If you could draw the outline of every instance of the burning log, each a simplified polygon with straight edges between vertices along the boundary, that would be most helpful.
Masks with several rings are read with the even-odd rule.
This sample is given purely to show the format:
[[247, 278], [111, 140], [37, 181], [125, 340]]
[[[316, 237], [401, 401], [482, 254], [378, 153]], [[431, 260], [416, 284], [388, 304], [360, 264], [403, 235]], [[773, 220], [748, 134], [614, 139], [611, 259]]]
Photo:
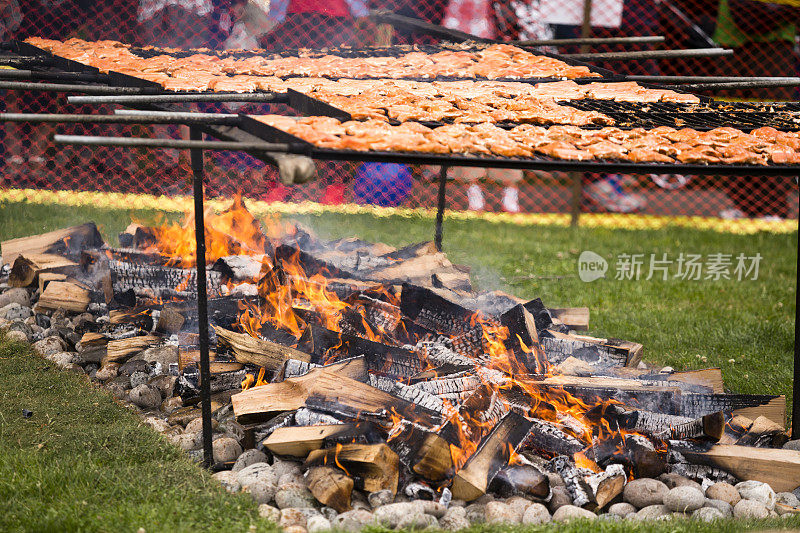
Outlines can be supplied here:
[[388, 442], [392, 443], [393, 448], [398, 454], [401, 463], [407, 467], [412, 472], [430, 481], [440, 481], [452, 475], [453, 469], [453, 463], [449, 443], [438, 434], [406, 420], [401, 420], [392, 430], [388, 438]]
[[359, 425], [353, 424], [341, 423], [329, 425], [315, 425], [303, 427], [283, 427], [275, 429], [263, 442], [264, 447], [278, 455], [295, 457], [305, 459], [311, 451], [324, 448], [327, 442], [347, 442], [364, 433], [368, 430], [364, 424]]
[[271, 266], [271, 261], [267, 255], [237, 255], [219, 258], [210, 269], [220, 273], [223, 279], [236, 282], [253, 281], [257, 280], [264, 274], [263, 269]]
[[500, 323], [508, 328], [509, 336], [505, 344], [507, 348], [511, 349], [517, 358], [531, 374], [544, 374], [549, 366], [543, 349], [540, 344], [534, 318], [522, 305], [518, 305], [500, 316]]
[[[363, 359], [353, 359], [313, 369], [303, 376], [288, 379], [279, 383], [272, 383], [252, 388], [232, 397], [234, 411], [240, 422], [247, 423], [286, 411], [295, 410], [306, 405], [311, 395], [318, 395], [322, 399], [330, 399], [356, 406], [363, 406], [365, 411], [379, 412], [384, 408], [388, 409], [395, 405], [406, 410], [414, 410], [407, 402], [354, 379], [350, 376], [362, 377], [366, 374]], [[320, 410], [316, 404], [307, 406]]]
[[310, 468], [307, 475], [307, 480], [309, 489], [316, 499], [324, 505], [332, 508], [340, 513], [345, 512], [351, 509], [351, 496], [354, 485], [353, 479], [349, 477], [337, 468], [326, 466]]
[[308, 466], [331, 465], [335, 464], [356, 480], [356, 486], [367, 492], [377, 492], [383, 490], [390, 490], [393, 496], [396, 494], [399, 480], [399, 463], [397, 454], [390, 449], [385, 443], [368, 445], [360, 444], [352, 444], [338, 445], [334, 448], [314, 450], [308, 456], [304, 465]]
[[106, 346], [107, 352], [102, 362], [104, 366], [108, 362], [122, 363], [131, 357], [147, 348], [157, 345], [163, 340], [160, 337], [152, 335], [145, 335], [109, 341]]
[[25, 253], [17, 256], [13, 264], [10, 272], [8, 282], [10, 287], [27, 287], [33, 285], [41, 274], [48, 273], [55, 273], [64, 275], [67, 273], [73, 273], [77, 270], [78, 264], [61, 256], [52, 254], [43, 254]]
[[800, 484], [800, 452], [792, 450], [781, 449], [761, 448], [733, 445], [714, 445], [706, 450], [695, 449], [687, 447], [677, 447], [676, 450], [691, 463], [715, 467], [725, 471], [740, 479], [761, 481], [767, 483], [777, 492], [794, 491]]
[[454, 336], [468, 332], [475, 327], [471, 323], [474, 312], [444, 298], [432, 290], [404, 283], [401, 294], [400, 306], [402, 313], [420, 326], [428, 330], [447, 335]]
[[286, 360], [291, 359], [307, 362], [311, 362], [311, 355], [302, 351], [265, 340], [255, 338], [250, 335], [233, 332], [214, 325], [218, 340], [231, 347], [237, 361], [262, 367], [272, 371], [278, 370]]
[[91, 301], [90, 294], [88, 290], [74, 283], [57, 281], [52, 281], [47, 286], [41, 295], [36, 305], [36, 309], [47, 310], [65, 309], [63, 310], [79, 313], [86, 311], [88, 306]]
[[423, 370], [425, 366], [418, 355], [408, 350], [372, 341], [344, 333], [338, 333], [319, 326], [308, 326], [298, 342], [298, 347], [313, 355], [316, 361], [330, 360], [331, 358], [365, 356], [370, 372], [378, 373], [395, 378], [409, 378]]
[[[138, 294], [154, 297], [190, 296], [196, 292], [196, 268], [176, 268], [160, 265], [138, 264], [115, 260], [108, 260], [108, 266], [111, 274], [112, 286], [115, 293], [124, 292], [131, 289]], [[213, 271], [207, 271], [207, 290], [210, 295], [219, 292], [221, 280], [220, 273]]]
[[522, 464], [515, 464], [504, 467], [500, 470], [489, 485], [489, 490], [505, 498], [516, 496], [520, 496], [531, 497], [544, 500], [549, 496], [550, 492], [549, 478], [538, 468], [532, 465]]
[[374, 387], [394, 395], [407, 401], [443, 415], [449, 410], [442, 400], [438, 397], [415, 387], [406, 385], [389, 378], [373, 375], [369, 375], [369, 384]]
[[587, 471], [590, 475], [592, 472], [576, 466], [571, 459], [565, 456], [557, 456], [548, 463], [549, 468], [560, 475], [564, 481], [568, 492], [572, 498], [575, 506], [582, 507], [591, 506], [594, 499], [593, 491], [586, 481]]
[[[726, 419], [723, 412], [712, 413], [696, 419], [641, 410], [630, 410], [616, 404], [611, 404], [604, 409], [601, 417], [606, 419], [620, 427], [635, 432], [645, 434], [658, 439], [666, 440], [671, 439], [680, 440], [702, 438], [708, 438], [718, 442], [725, 433]], [[592, 414], [586, 413], [590, 418]]]
[[77, 260], [82, 250], [92, 248], [99, 248], [103, 246], [104, 242], [93, 221], [85, 224], [66, 228], [42, 234], [3, 241], [0, 245], [3, 259], [7, 264], [13, 264], [18, 256], [22, 254], [52, 254]]
[[567, 434], [555, 424], [541, 419], [530, 419], [531, 428], [519, 447], [521, 451], [527, 450], [531, 450], [538, 454], [548, 454], [572, 456], [585, 448], [585, 444], [576, 438]]
[[481, 442], [475, 452], [455, 475], [451, 489], [454, 498], [470, 501], [474, 500], [486, 493], [489, 485], [500, 470], [507, 466], [512, 452], [516, 452], [519, 446], [531, 429], [531, 423], [526, 418], [513, 412], [509, 412], [504, 417]]
[[546, 335], [542, 335], [540, 340], [548, 360], [552, 364], [557, 364], [571, 356], [585, 361], [591, 364], [601, 366], [623, 366], [636, 367], [641, 360], [644, 347], [640, 344], [626, 341], [604, 339], [563, 333], [549, 329]]

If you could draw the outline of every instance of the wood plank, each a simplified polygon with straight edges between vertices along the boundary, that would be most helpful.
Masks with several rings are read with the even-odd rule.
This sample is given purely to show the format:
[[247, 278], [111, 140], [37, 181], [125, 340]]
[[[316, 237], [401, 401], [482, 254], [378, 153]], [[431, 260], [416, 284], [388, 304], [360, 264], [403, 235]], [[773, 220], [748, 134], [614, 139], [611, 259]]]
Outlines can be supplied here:
[[217, 326], [213, 326], [218, 339], [232, 348], [238, 362], [260, 366], [272, 371], [278, 370], [287, 359], [294, 359], [306, 362], [311, 362], [311, 355], [296, 349], [269, 341], [255, 338], [248, 334], [238, 333]]
[[0, 242], [0, 252], [5, 263], [12, 264], [21, 253], [45, 253], [77, 258], [83, 249], [92, 248], [100, 248], [103, 244], [103, 240], [96, 226], [92, 221], [84, 224], [61, 229], [38, 235], [23, 237]]
[[263, 441], [263, 445], [272, 452], [278, 455], [295, 457], [305, 459], [311, 451], [322, 448], [326, 440], [342, 437], [355, 436], [360, 433], [356, 424], [332, 424], [330, 425], [320, 425], [301, 427], [284, 427], [276, 429], [268, 438]]
[[548, 308], [554, 323], [567, 325], [570, 329], [580, 331], [589, 329], [589, 325], [590, 311], [588, 307], [575, 307], [573, 308]]
[[8, 282], [10, 287], [27, 287], [33, 285], [36, 281], [38, 276], [43, 273], [48, 272], [63, 274], [74, 271], [78, 268], [78, 264], [61, 256], [52, 254], [27, 253], [27, 252], [16, 257], [11, 269]]
[[761, 405], [733, 410], [733, 414], [746, 417], [754, 420], [761, 416], [763, 416], [785, 428], [787, 416], [786, 398], [783, 394]]
[[777, 492], [790, 492], [800, 486], [800, 452], [792, 450], [764, 448], [758, 448], [735, 445], [714, 445], [706, 452], [682, 448], [676, 449], [691, 462], [719, 468], [728, 472], [742, 480], [754, 480], [767, 483]]
[[89, 290], [86, 289], [76, 284], [64, 281], [51, 281], [45, 289], [36, 305], [36, 309], [54, 310], [59, 309], [79, 313], [85, 312], [91, 300]]

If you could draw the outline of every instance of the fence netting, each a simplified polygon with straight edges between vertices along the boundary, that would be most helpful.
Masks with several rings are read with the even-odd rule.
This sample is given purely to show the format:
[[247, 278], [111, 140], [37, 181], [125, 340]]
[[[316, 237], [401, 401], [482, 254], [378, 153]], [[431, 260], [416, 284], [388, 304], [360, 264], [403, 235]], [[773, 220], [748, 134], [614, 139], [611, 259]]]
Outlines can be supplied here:
[[[561, 38], [587, 36], [595, 37], [665, 35], [665, 48], [706, 48], [721, 46], [736, 50], [732, 57], [604, 62], [595, 65], [625, 74], [654, 75], [796, 76], [798, 67], [797, 31], [799, 9], [790, 2], [764, 2], [756, 0], [593, 0], [590, 11], [581, 0], [400, 0], [383, 2], [364, 0], [273, 0], [267, 9], [266, 0], [117, 0], [94, 2], [83, 0], [12, 0], [0, 3], [0, 40], [33, 36], [57, 39], [116, 40], [132, 44], [182, 48], [263, 48], [276, 51], [288, 48], [435, 42], [431, 38], [374, 24], [366, 15], [370, 9], [384, 9], [491, 38], [504, 40]], [[650, 215], [624, 218], [622, 225], [645, 227], [658, 217], [710, 217], [772, 221], [797, 218], [797, 183], [795, 177], [588, 174], [451, 168], [447, 190], [447, 208], [454, 210], [541, 214], [598, 213], [632, 213]], [[53, 145], [49, 136], [59, 133], [187, 138], [188, 133], [178, 126], [36, 125], [6, 123], [0, 126], [0, 195], [23, 191], [30, 199], [54, 190], [115, 192], [174, 196], [190, 194], [189, 155], [181, 152]], [[243, 153], [219, 152], [206, 155], [209, 196], [228, 196], [237, 193], [269, 203], [317, 202], [328, 205], [357, 204], [409, 208], [436, 207], [438, 167], [372, 163], [318, 162], [318, 179], [309, 185], [282, 186], [274, 169]], [[114, 107], [68, 105], [64, 94], [6, 90], [1, 102], [5, 112], [111, 113]], [[768, 101], [798, 99], [796, 87], [708, 93], [721, 98]], [[198, 105], [198, 110], [274, 112], [267, 104], [227, 104], [214, 107]], [[591, 52], [651, 49], [653, 45], [591, 45]], [[561, 46], [547, 50], [562, 53], [586, 52], [581, 46]], [[589, 10], [591, 23], [586, 29], [581, 21]]]

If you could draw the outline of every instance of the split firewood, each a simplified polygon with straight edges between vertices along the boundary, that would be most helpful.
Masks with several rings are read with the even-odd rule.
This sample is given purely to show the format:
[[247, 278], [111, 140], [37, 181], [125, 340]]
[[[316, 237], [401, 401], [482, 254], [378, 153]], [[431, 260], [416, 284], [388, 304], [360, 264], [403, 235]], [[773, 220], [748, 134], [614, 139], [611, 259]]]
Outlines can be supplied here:
[[255, 338], [250, 335], [233, 332], [214, 325], [218, 340], [232, 348], [237, 361], [248, 364], [252, 364], [263, 367], [271, 371], [278, 370], [287, 359], [293, 359], [310, 362], [311, 355], [296, 349], [265, 340]]
[[533, 497], [539, 499], [546, 499], [550, 493], [549, 479], [538, 467], [527, 464], [514, 464], [505, 467], [500, 470], [489, 485], [489, 489], [502, 497], [507, 498], [514, 496]]
[[134, 355], [148, 348], [158, 344], [163, 341], [160, 337], [152, 335], [145, 335], [109, 341], [106, 346], [107, 352], [102, 362], [105, 364], [109, 362], [122, 363]]
[[754, 480], [767, 483], [777, 492], [794, 491], [800, 484], [800, 452], [786, 449], [756, 448], [736, 445], [715, 445], [705, 451], [689, 448], [676, 448], [689, 462], [719, 468], [742, 480]]
[[354, 483], [353, 479], [349, 477], [338, 468], [330, 466], [319, 466], [310, 468], [306, 477], [309, 489], [317, 500], [324, 505], [332, 508], [341, 513], [345, 512], [351, 509], [350, 501]]
[[782, 426], [763, 416], [760, 416], [754, 420], [743, 436], [735, 444], [746, 446], [761, 447], [767, 446], [776, 447], [782, 446], [789, 438]]
[[622, 493], [627, 480], [626, 474], [622, 465], [617, 464], [613, 464], [608, 466], [604, 472], [596, 473], [586, 478], [586, 483], [591, 490], [592, 498], [590, 506], [593, 510], [602, 509]]
[[475, 312], [450, 301], [428, 289], [404, 283], [401, 295], [401, 310], [404, 316], [409, 318], [422, 327], [432, 331], [452, 336], [465, 333], [474, 328], [471, 319], [475, 314]]
[[176, 309], [170, 306], [164, 306], [160, 311], [156, 327], [156, 331], [168, 334], [172, 334], [181, 331], [187, 319]]
[[373, 400], [378, 401], [394, 397], [348, 377], [352, 375], [361, 376], [365, 374], [363, 359], [352, 359], [343, 362], [313, 369], [306, 374], [277, 383], [273, 383], [251, 388], [232, 397], [233, 409], [240, 423], [248, 423], [268, 419], [282, 412], [300, 409], [312, 393], [332, 390], [358, 397], [358, 393], [378, 396]]
[[355, 424], [334, 424], [332, 425], [316, 425], [301, 427], [285, 427], [276, 429], [263, 443], [265, 447], [275, 454], [283, 456], [290, 456], [305, 459], [311, 451], [323, 448], [328, 440], [351, 439], [364, 431]]
[[455, 291], [472, 291], [472, 286], [469, 274], [454, 268], [450, 271], [438, 271], [431, 276], [431, 285], [436, 288], [444, 288]]
[[38, 285], [40, 294], [43, 293], [46, 287], [50, 282], [55, 281], [67, 281], [68, 279], [67, 275], [58, 273], [47, 272], [43, 272], [38, 274]]
[[36, 307], [43, 310], [52, 310], [61, 309], [72, 312], [78, 313], [85, 312], [91, 300], [89, 290], [74, 283], [57, 281], [51, 281], [47, 286], [37, 302]]
[[[138, 264], [115, 260], [109, 260], [108, 265], [111, 275], [114, 293], [119, 293], [131, 289], [138, 293], [144, 293], [157, 295], [190, 294], [196, 293], [197, 281], [197, 273], [195, 268], [178, 268], [166, 266], [145, 264]], [[208, 270], [206, 274], [208, 294], [218, 293], [221, 282], [221, 276], [217, 271]]]
[[529, 372], [535, 374], [542, 374], [546, 372], [549, 366], [544, 351], [541, 346], [533, 316], [520, 304], [500, 316], [501, 324], [507, 327], [509, 335], [505, 342], [505, 346], [510, 349]]
[[451, 406], [447, 406], [439, 397], [415, 387], [403, 384], [391, 378], [370, 374], [368, 383], [372, 386], [430, 410], [444, 415], [450, 411], [456, 412]]
[[722, 482], [735, 485], [739, 482], [739, 479], [722, 469], [705, 465], [679, 463], [670, 465], [670, 472], [691, 479], [704, 483], [708, 482], [713, 483]]
[[672, 439], [679, 440], [701, 438], [708, 438], [715, 441], [719, 441], [725, 433], [726, 420], [723, 412], [712, 413], [696, 419], [641, 410], [631, 410], [613, 403], [602, 410], [602, 417], [618, 427], [631, 431], [645, 434], [658, 439]]
[[[786, 397], [783, 395], [776, 396], [768, 395], [721, 395], [719, 397], [719, 403], [726, 403], [731, 406], [727, 409], [718, 409], [730, 411], [735, 415], [743, 416], [755, 420], [761, 415], [776, 423], [784, 427], [787, 415], [786, 404]], [[731, 397], [727, 403], [724, 399], [727, 396]]]
[[23, 237], [4, 241], [0, 243], [0, 249], [2, 253], [3, 261], [12, 265], [20, 254], [53, 254], [77, 260], [82, 250], [102, 247], [104, 242], [93, 221], [85, 224], [66, 228], [38, 235]]
[[449, 443], [437, 433], [426, 429], [407, 420], [401, 420], [391, 431], [388, 440], [400, 458], [400, 462], [413, 472], [426, 480], [435, 481], [440, 481], [452, 475], [453, 471], [453, 463]]
[[377, 492], [383, 490], [390, 490], [393, 496], [396, 494], [399, 478], [399, 464], [398, 455], [384, 443], [378, 444], [350, 444], [338, 445], [332, 448], [315, 450], [310, 452], [304, 466], [333, 465], [340, 467], [347, 475], [355, 479], [359, 488], [367, 492]]
[[575, 308], [547, 308], [550, 314], [554, 323], [564, 324], [572, 330], [588, 330], [589, 325], [590, 311], [587, 307], [579, 307]]
[[514, 412], [509, 412], [482, 440], [475, 452], [455, 475], [451, 489], [454, 498], [470, 501], [474, 500], [486, 493], [489, 485], [499, 471], [507, 465], [512, 452], [516, 452], [519, 446], [531, 429], [530, 421]]
[[135, 307], [131, 308], [117, 309], [109, 311], [109, 324], [114, 325], [128, 324], [139, 328], [146, 331], [150, 331], [153, 326], [153, 319], [152, 314], [154, 307]]
[[37, 277], [45, 273], [51, 273], [63, 275], [65, 280], [67, 273], [74, 274], [78, 268], [78, 264], [61, 256], [52, 254], [45, 254], [25, 253], [17, 256], [12, 266], [9, 276], [8, 282], [10, 287], [27, 287], [32, 285], [36, 282]]

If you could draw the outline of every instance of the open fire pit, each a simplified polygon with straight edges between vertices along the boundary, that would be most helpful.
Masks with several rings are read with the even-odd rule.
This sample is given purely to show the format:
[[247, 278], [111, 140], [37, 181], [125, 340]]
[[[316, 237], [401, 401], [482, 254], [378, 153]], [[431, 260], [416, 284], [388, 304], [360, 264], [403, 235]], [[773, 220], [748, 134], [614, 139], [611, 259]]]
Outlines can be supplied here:
[[[578, 334], [588, 327], [588, 309], [549, 309], [541, 299], [525, 301], [501, 292], [474, 293], [467, 268], [453, 264], [429, 242], [398, 249], [355, 239], [324, 241], [300, 225], [271, 219], [264, 227], [237, 198], [225, 212], [206, 214], [206, 282], [209, 298], [215, 475], [229, 491], [247, 490], [262, 505], [261, 512], [296, 533], [321, 531], [333, 527], [355, 530], [376, 522], [392, 527], [461, 529], [477, 522], [538, 524], [553, 519], [693, 516], [706, 521], [726, 516], [759, 517], [800, 512], [794, 491], [800, 484], [800, 452], [781, 448], [786, 442], [784, 397], [725, 393], [719, 368], [681, 372], [644, 365], [642, 344]], [[4, 288], [0, 325], [63, 368], [83, 372], [119, 399], [137, 405], [148, 423], [194, 457], [202, 459], [196, 268], [192, 218], [181, 223], [150, 227], [132, 223], [120, 237], [121, 248], [107, 246], [92, 223], [2, 243]]]

